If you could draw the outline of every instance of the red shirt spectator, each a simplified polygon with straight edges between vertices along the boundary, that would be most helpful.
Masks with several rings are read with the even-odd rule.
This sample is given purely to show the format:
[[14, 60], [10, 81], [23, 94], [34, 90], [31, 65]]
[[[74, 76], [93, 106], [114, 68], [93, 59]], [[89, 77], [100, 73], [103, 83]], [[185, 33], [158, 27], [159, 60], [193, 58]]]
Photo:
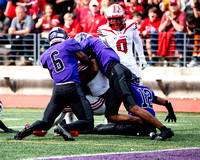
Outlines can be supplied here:
[[56, 14], [55, 16], [55, 11], [52, 5], [51, 4], [47, 4], [44, 9], [44, 15], [43, 15], [39, 18], [37, 23], [35, 24], [35, 28], [41, 28], [41, 31], [44, 32], [48, 32], [54, 27], [56, 27], [60, 25], [59, 17]]
[[135, 11], [140, 11], [142, 14], [144, 11], [144, 7], [143, 9], [142, 4], [141, 6], [138, 2], [138, 0], [130, 0], [130, 2], [126, 4], [128, 4], [128, 5], [126, 9], [126, 12], [129, 13], [129, 12], [133, 13]]
[[80, 5], [81, 5], [79, 9], [77, 9], [77, 12], [76, 19], [80, 24], [82, 27], [83, 29], [85, 26], [85, 17], [90, 14], [91, 14], [91, 11], [89, 7], [90, 0], [82, 0]]
[[64, 25], [61, 27], [66, 30], [70, 38], [74, 38], [76, 34], [80, 33], [82, 30], [82, 28], [80, 24], [75, 20], [74, 21], [74, 17], [72, 13], [66, 13], [64, 16]]
[[87, 33], [91, 34], [96, 37], [98, 37], [97, 32], [98, 27], [104, 24], [106, 24], [107, 20], [106, 19], [104, 15], [103, 17], [103, 15], [99, 13], [99, 6], [98, 8], [99, 4], [98, 1], [94, 0], [92, 0], [90, 3], [91, 14], [87, 16], [86, 15], [85, 22], [85, 28], [83, 28], [83, 31]]
[[16, 17], [15, 8], [17, 7], [12, 3], [11, 3], [8, 9], [6, 16], [12, 19], [15, 17]]

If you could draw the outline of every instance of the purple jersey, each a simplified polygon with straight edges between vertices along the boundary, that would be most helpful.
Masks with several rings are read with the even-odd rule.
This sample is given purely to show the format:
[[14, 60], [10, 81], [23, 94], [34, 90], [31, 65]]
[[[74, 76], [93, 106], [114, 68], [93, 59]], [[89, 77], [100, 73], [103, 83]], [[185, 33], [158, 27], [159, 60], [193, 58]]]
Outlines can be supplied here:
[[78, 71], [78, 64], [74, 54], [72, 53], [81, 50], [81, 47], [79, 43], [74, 39], [67, 39], [67, 40], [52, 46], [46, 51], [41, 55], [41, 61], [43, 68], [48, 68], [52, 73], [53, 78], [54, 80], [54, 84], [67, 82], [70, 81], [74, 81], [80, 83], [80, 81]]
[[136, 97], [136, 104], [140, 107], [141, 107], [146, 110], [150, 112], [153, 116], [155, 116], [155, 112], [152, 105], [154, 96], [155, 96], [154, 92], [149, 88], [145, 86], [139, 86], [132, 83], [132, 87]]
[[80, 42], [82, 49], [83, 52], [87, 54], [85, 51], [86, 51], [91, 45], [96, 55], [96, 58], [104, 74], [106, 73], [108, 65], [113, 61], [120, 62], [120, 58], [119, 57], [113, 49], [109, 47], [107, 43], [100, 40], [100, 39], [94, 37], [90, 37], [85, 39]]

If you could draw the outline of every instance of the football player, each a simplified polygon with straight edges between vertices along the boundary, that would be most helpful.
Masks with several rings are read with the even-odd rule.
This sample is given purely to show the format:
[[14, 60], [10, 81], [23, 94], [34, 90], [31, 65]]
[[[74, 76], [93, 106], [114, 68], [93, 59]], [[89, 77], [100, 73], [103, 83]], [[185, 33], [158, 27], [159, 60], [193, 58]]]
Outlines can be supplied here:
[[[18, 132], [14, 130], [5, 126], [5, 125], [0, 119], [0, 127], [3, 131], [4, 129], [4, 132], [9, 133], [14, 133]], [[3, 111], [3, 105], [1, 101], [0, 102], [0, 117], [2, 115]]]
[[[156, 136], [156, 129], [149, 126], [150, 125], [146, 123], [140, 124], [127, 124], [113, 123], [109, 123], [107, 124], [100, 124], [98, 125], [90, 131], [87, 131], [79, 132], [79, 134], [111, 134], [124, 135], [143, 136], [150, 136], [150, 139], [154, 140]], [[153, 91], [149, 88], [145, 86], [139, 86], [138, 83], [137, 79], [135, 79], [135, 83], [132, 82], [132, 87], [135, 93], [136, 97], [136, 103], [141, 107], [148, 111], [154, 116], [155, 116], [155, 112], [153, 108], [153, 103], [165, 106], [168, 111], [168, 115], [166, 116], [165, 121], [172, 122], [176, 122], [176, 117], [172, 106], [170, 102], [169, 101], [155, 95]], [[159, 135], [156, 139], [159, 141], [160, 137]], [[134, 116], [136, 116], [131, 113], [128, 114]], [[135, 78], [137, 77], [133, 75]]]
[[140, 67], [142, 70], [146, 68], [147, 63], [145, 59], [142, 42], [137, 31], [137, 25], [135, 21], [133, 20], [125, 20], [124, 16], [125, 16], [124, 12], [120, 5], [116, 4], [114, 4], [109, 7], [107, 11], [106, 16], [108, 23], [99, 27], [98, 32], [99, 38], [103, 39], [101, 40], [106, 40], [111, 48], [113, 48], [120, 58], [120, 63], [121, 63], [131, 70], [131, 72], [135, 74], [140, 80], [140, 85], [142, 85], [142, 80], [140, 72], [136, 62], [136, 58], [133, 52], [133, 46], [135, 43], [135, 48], [137, 52], [139, 59]]
[[[52, 96], [46, 108], [42, 119], [35, 122], [31, 125], [24, 128], [17, 133], [13, 139], [20, 140], [30, 135], [35, 131], [45, 130], [46, 131], [50, 129], [53, 125], [54, 121], [66, 106], [70, 106], [73, 112], [79, 120], [69, 124], [70, 130], [76, 130], [93, 129], [94, 125], [93, 113], [90, 105], [83, 92], [81, 87], [80, 80], [78, 72], [78, 64], [77, 59], [81, 61], [84, 64], [90, 65], [90, 61], [84, 53], [80, 51], [81, 47], [79, 43], [74, 39], [68, 39], [69, 37], [66, 31], [59, 27], [54, 27], [50, 32], [48, 37], [49, 41], [51, 47], [47, 50], [41, 55], [41, 63], [43, 67], [48, 69], [51, 77], [54, 81], [54, 86]], [[60, 126], [58, 125], [61, 136], [63, 136], [64, 140], [74, 140], [74, 138]]]
[[94, 59], [98, 62], [99, 68], [103, 74], [107, 77], [109, 81], [110, 89], [106, 93], [106, 111], [105, 115], [109, 122], [116, 122], [125, 123], [130, 120], [126, 118], [129, 117], [118, 114], [118, 111], [122, 100], [127, 111], [132, 113], [136, 115], [141, 119], [154, 126], [161, 131], [160, 140], [164, 140], [170, 138], [174, 135], [173, 131], [165, 126], [157, 119], [150, 113], [137, 105], [135, 99], [135, 95], [131, 85], [132, 74], [130, 70], [126, 67], [120, 63], [120, 58], [112, 48], [104, 41], [102, 41], [97, 38], [91, 36], [86, 33], [79, 33], [75, 38], [77, 42], [79, 42], [81, 46], [83, 52], [86, 53], [91, 60]]

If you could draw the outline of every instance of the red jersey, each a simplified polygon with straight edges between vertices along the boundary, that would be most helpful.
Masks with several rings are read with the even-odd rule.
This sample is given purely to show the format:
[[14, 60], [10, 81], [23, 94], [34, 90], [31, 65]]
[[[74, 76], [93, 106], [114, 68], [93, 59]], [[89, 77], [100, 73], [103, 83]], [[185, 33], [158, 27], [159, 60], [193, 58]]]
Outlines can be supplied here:
[[80, 33], [82, 30], [82, 28], [80, 24], [75, 20], [74, 20], [70, 28], [65, 27], [67, 26], [62, 26], [62, 28], [66, 30], [70, 38], [74, 38], [76, 34]]
[[[42, 20], [42, 24], [41, 27], [42, 32], [49, 31], [52, 29], [50, 25], [47, 21], [43, 20], [44, 15], [43, 15], [37, 20], [40, 21]], [[54, 15], [50, 20], [51, 23], [54, 22], [58, 23], [57, 24], [58, 27], [60, 23], [59, 18], [57, 15]]]
[[[179, 11], [176, 16], [175, 20], [179, 25], [184, 26], [184, 28], [183, 32], [187, 32], [186, 25], [186, 13], [181, 11]], [[171, 21], [168, 21], [168, 24], [167, 24], [165, 32], [176, 32], [177, 31], [172, 24]], [[164, 13], [161, 20], [161, 24], [165, 22], [163, 21], [166, 21], [166, 13]]]
[[107, 23], [107, 21], [104, 15], [103, 15], [99, 13], [94, 15], [91, 14], [87, 16], [86, 16], [85, 20], [86, 24], [84, 28], [83, 27], [83, 32], [85, 32], [91, 34], [96, 37], [98, 37], [97, 32], [98, 27]]
[[160, 18], [156, 18], [154, 22], [151, 22], [149, 18], [146, 18], [141, 22], [140, 27], [138, 30], [139, 31], [142, 33], [145, 29], [147, 32], [147, 33], [151, 33], [151, 31], [158, 31], [158, 29], [160, 25], [161, 21]]
[[91, 14], [91, 10], [88, 8], [79, 8], [77, 12], [77, 14], [76, 19], [83, 28], [85, 27], [85, 17], [90, 14]]

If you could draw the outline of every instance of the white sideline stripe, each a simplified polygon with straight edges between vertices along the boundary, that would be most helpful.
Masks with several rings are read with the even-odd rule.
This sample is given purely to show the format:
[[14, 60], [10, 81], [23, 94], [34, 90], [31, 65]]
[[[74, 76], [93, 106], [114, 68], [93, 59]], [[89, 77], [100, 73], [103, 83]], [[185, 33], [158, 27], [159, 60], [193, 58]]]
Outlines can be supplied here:
[[143, 151], [127, 152], [121, 152], [109, 153], [93, 154], [86, 154], [80, 155], [64, 156], [49, 157], [45, 158], [44, 157], [42, 158], [38, 158], [24, 159], [21, 160], [25, 160], [37, 160], [35, 159], [39, 160], [39, 159], [43, 160], [53, 158], [63, 158], [74, 157], [78, 157], [76, 156], [80, 157], [91, 156], [106, 155], [121, 154], [140, 153], [144, 153], [157, 152], [161, 152], [174, 151], [185, 150], [196, 149], [200, 149], [200, 148], [196, 147], [192, 148], [191, 148], [175, 149], [160, 150], [158, 151]]

